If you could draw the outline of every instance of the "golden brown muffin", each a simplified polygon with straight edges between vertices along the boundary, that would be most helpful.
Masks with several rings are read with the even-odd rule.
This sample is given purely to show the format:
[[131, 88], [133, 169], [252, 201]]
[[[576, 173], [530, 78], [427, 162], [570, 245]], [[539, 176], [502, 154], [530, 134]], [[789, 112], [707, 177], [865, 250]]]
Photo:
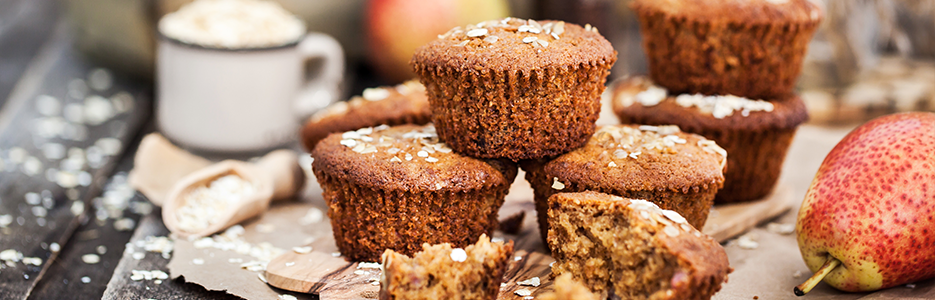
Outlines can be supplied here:
[[454, 153], [446, 144], [440, 142], [432, 126], [401, 125], [396, 127], [383, 126], [333, 134], [319, 143], [312, 152], [314, 173], [323, 189], [323, 196], [327, 202], [336, 244], [346, 258], [356, 261], [376, 261], [386, 248], [408, 255], [420, 250], [423, 243], [450, 243], [459, 248], [475, 242], [482, 233], [491, 234], [497, 227], [498, 211], [517, 172], [516, 165], [508, 161], [475, 159]]
[[439, 135], [457, 152], [474, 157], [490, 158], [531, 159], [557, 155], [581, 146], [593, 132], [600, 108], [600, 96], [611, 67], [616, 60], [616, 53], [609, 42], [598, 33], [596, 28], [555, 21], [537, 21], [508, 18], [453, 29], [417, 50], [411, 61], [414, 70], [426, 87]]
[[823, 16], [821, 8], [808, 0], [747, 0], [743, 1], [723, 0], [635, 0], [631, 4], [639, 19], [643, 35], [644, 49], [648, 57], [651, 78], [656, 82], [675, 93], [700, 93], [708, 95], [722, 95], [729, 94], [752, 98], [781, 98], [790, 95], [801, 69], [802, 61], [811, 38]]
[[481, 235], [477, 242], [464, 248], [454, 248], [448, 243], [437, 245], [422, 244], [422, 251], [414, 254], [410, 257], [388, 249], [382, 256], [382, 266], [380, 298], [384, 300], [395, 299], [416, 300], [421, 299], [431, 300], [440, 299], [485, 299], [492, 300], [497, 299], [502, 278], [513, 252], [513, 242], [491, 242], [487, 235]]
[[543, 241], [548, 231], [546, 219], [548, 206], [547, 200], [552, 194], [563, 192], [598, 191], [624, 197], [649, 200], [664, 208], [676, 211], [686, 217], [693, 226], [701, 228], [706, 220], [717, 190], [722, 187], [724, 179], [723, 172], [727, 160], [725, 151], [714, 142], [698, 135], [681, 132], [677, 126], [651, 126], [618, 125], [600, 127], [583, 147], [550, 160], [524, 161], [520, 164], [526, 172], [526, 178], [534, 189], [534, 198]]
[[552, 268], [553, 275], [570, 273], [593, 291], [605, 294], [614, 294], [621, 299], [708, 299], [721, 288], [731, 270], [725, 250], [713, 239], [699, 232], [675, 211], [661, 209], [650, 201], [628, 199], [595, 192], [561, 193], [550, 196], [548, 218], [550, 229], [548, 236], [548, 244], [556, 261]]
[[311, 151], [318, 142], [333, 133], [386, 124], [391, 125], [413, 124], [422, 125], [427, 124], [431, 118], [431, 112], [425, 92], [424, 86], [416, 80], [411, 80], [393, 87], [366, 88], [361, 96], [356, 96], [345, 102], [338, 102], [313, 115], [306, 123], [301, 132], [302, 143], [306, 150]]
[[808, 117], [803, 101], [798, 97], [794, 96], [774, 101], [753, 100], [732, 96], [707, 96], [683, 94], [670, 96], [664, 89], [653, 85], [651, 81], [641, 76], [622, 80], [614, 84], [612, 105], [615, 113], [623, 123], [656, 125], [665, 124], [676, 124], [684, 131], [702, 135], [713, 140], [728, 152], [728, 166], [723, 187], [716, 196], [715, 203], [729, 203], [756, 200], [769, 194], [778, 180], [784, 159], [798, 125], [806, 121]]
[[552, 287], [554, 289], [535, 298], [539, 300], [601, 300], [600, 296], [591, 292], [589, 288], [585, 286], [580, 282], [575, 280], [570, 273], [565, 273], [556, 277]]

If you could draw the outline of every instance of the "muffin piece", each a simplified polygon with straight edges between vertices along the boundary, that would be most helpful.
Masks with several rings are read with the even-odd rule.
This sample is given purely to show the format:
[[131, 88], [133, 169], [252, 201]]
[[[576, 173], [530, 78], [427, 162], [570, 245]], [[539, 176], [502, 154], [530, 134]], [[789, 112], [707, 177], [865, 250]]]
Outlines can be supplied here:
[[594, 131], [600, 108], [600, 96], [611, 67], [616, 60], [616, 53], [609, 42], [598, 33], [596, 28], [589, 26], [584, 27], [559, 21], [537, 21], [509, 18], [455, 28], [417, 50], [410, 63], [426, 87], [439, 135], [457, 152], [474, 157], [488, 158], [531, 159], [557, 155], [581, 146]]
[[569, 273], [596, 292], [615, 295], [621, 299], [708, 299], [721, 288], [731, 270], [726, 253], [716, 241], [697, 230], [675, 211], [661, 209], [653, 203], [643, 200], [635, 200], [594, 192], [558, 193], [549, 198], [549, 225], [548, 244], [556, 261], [552, 268], [553, 275]]
[[416, 80], [411, 80], [393, 87], [388, 86], [364, 89], [362, 96], [356, 96], [345, 102], [338, 102], [313, 115], [306, 123], [301, 132], [302, 143], [306, 150], [311, 151], [319, 141], [333, 133], [386, 124], [391, 125], [413, 124], [422, 125], [427, 124], [431, 118], [431, 112], [425, 92], [424, 86]]
[[500, 284], [509, 260], [513, 253], [513, 242], [504, 243], [500, 242], [492, 243], [487, 235], [481, 235], [477, 243], [463, 248], [454, 248], [448, 243], [436, 245], [422, 244], [423, 250], [410, 257], [387, 249], [382, 256], [382, 266], [380, 298], [385, 300], [392, 299], [497, 299], [500, 288]]
[[312, 152], [314, 173], [323, 189], [323, 195], [328, 204], [334, 237], [338, 248], [346, 258], [356, 261], [376, 261], [386, 248], [408, 255], [420, 250], [423, 243], [450, 243], [455, 247], [463, 247], [475, 242], [482, 233], [491, 234], [497, 227], [498, 211], [517, 172], [516, 165], [509, 161], [483, 160], [463, 156], [455, 153], [445, 144], [440, 142], [432, 126], [405, 125], [391, 127], [383, 126], [333, 134], [319, 143]]
[[601, 300], [598, 295], [591, 292], [589, 288], [578, 281], [576, 281], [570, 273], [564, 273], [556, 278], [552, 286], [554, 291], [547, 292], [535, 298], [541, 300]]
[[820, 7], [808, 0], [790, 0], [782, 1], [760, 0], [737, 1], [717, 0], [706, 1], [692, 0], [635, 0], [631, 4], [640, 21], [645, 51], [648, 57], [650, 73], [653, 80], [675, 93], [700, 93], [708, 95], [720, 95], [729, 94], [752, 98], [782, 98], [790, 95], [800, 71], [810, 39], [820, 23], [823, 13]]
[[724, 185], [717, 195], [714, 203], [733, 203], [760, 199], [770, 193], [778, 180], [784, 159], [798, 125], [806, 121], [808, 117], [804, 103], [799, 97], [793, 96], [773, 101], [752, 100], [733, 96], [704, 96], [697, 94], [669, 95], [665, 89], [655, 86], [646, 78], [636, 77], [626, 79], [614, 84], [612, 105], [615, 113], [623, 123], [658, 125], [663, 124], [676, 124], [684, 131], [702, 135], [713, 140], [729, 153]]
[[725, 151], [714, 142], [697, 135], [680, 132], [677, 126], [652, 126], [616, 125], [600, 127], [585, 146], [551, 160], [525, 161], [520, 164], [526, 172], [526, 178], [533, 187], [538, 219], [543, 241], [548, 231], [547, 213], [549, 197], [553, 194], [563, 192], [597, 191], [629, 198], [646, 199], [666, 209], [675, 210], [687, 218], [689, 223], [701, 229], [706, 220], [717, 190], [722, 187], [724, 179], [723, 172], [727, 160]]

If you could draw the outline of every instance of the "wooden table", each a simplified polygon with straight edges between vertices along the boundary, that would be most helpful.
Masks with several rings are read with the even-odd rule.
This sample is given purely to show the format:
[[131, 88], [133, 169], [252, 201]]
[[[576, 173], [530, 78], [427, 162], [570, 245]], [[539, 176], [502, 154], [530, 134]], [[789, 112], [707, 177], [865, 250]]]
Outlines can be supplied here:
[[[72, 50], [70, 28], [59, 20], [60, 6], [55, 0], [0, 0], [0, 112], [0, 158], [4, 163], [0, 171], [0, 235], [0, 250], [14, 249], [26, 257], [36, 257], [42, 260], [38, 265], [13, 262], [0, 267], [0, 299], [239, 299], [222, 292], [208, 291], [198, 285], [176, 280], [166, 280], [161, 283], [130, 280], [131, 270], [166, 270], [167, 259], [149, 252], [140, 260], [124, 254], [125, 246], [152, 236], [166, 236], [168, 232], [162, 223], [158, 208], [146, 211], [148, 201], [139, 194], [104, 193], [109, 182], [119, 182], [132, 167], [132, 157], [141, 136], [152, 131], [152, 84], [112, 73], [113, 85], [106, 89], [85, 88], [90, 73], [101, 74], [99, 69]], [[780, 256], [767, 256], [755, 250], [742, 250], [731, 244], [726, 245], [732, 263], [738, 270], [716, 299], [750, 299], [754, 296], [767, 299], [791, 297], [792, 272], [805, 270], [802, 279], [810, 275], [797, 253], [794, 237], [785, 237], [761, 240], [761, 246], [785, 249]], [[822, 158], [850, 128], [831, 128], [804, 126], [796, 138], [786, 163], [782, 180], [791, 186], [796, 199], [802, 198]], [[83, 125], [83, 132], [49, 134], [64, 123], [54, 117], [75, 114], [75, 107], [88, 107], [84, 100], [89, 94], [110, 97], [122, 92], [133, 97], [132, 108], [118, 113], [97, 125], [63, 120], [75, 132], [75, 125]], [[94, 162], [76, 166], [66, 158], [69, 152], [95, 158]], [[54, 114], [43, 95], [52, 96], [61, 104], [60, 111]], [[835, 295], [835, 291], [820, 284], [814, 293], [820, 295]], [[794, 212], [777, 219], [782, 222], [794, 222]], [[100, 262], [89, 264], [88, 254], [98, 255]], [[757, 272], [758, 268], [768, 270], [782, 269], [781, 273]], [[930, 280], [919, 285], [931, 288], [934, 283]], [[751, 264], [767, 266], [763, 268], [742, 267]], [[850, 294], [847, 298], [858, 298], [866, 294]], [[101, 155], [102, 148], [108, 148], [110, 155]], [[761, 227], [754, 231], [767, 236]]]

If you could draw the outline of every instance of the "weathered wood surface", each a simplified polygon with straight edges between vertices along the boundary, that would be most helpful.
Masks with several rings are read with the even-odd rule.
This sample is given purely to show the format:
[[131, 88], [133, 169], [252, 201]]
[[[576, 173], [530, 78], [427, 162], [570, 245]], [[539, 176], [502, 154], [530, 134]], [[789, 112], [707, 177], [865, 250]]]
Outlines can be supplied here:
[[61, 13], [61, 6], [60, 1], [52, 0], [1, 0], [0, 5], [0, 105], [4, 104], [16, 84], [30, 63], [49, 38], [53, 31]]
[[13, 260], [0, 267], [0, 299], [22, 299], [27, 297], [58, 256], [51, 248], [53, 243], [63, 247], [79, 225], [79, 220], [90, 212], [90, 202], [100, 194], [101, 189], [125, 146], [129, 144], [150, 113], [150, 86], [115, 76], [101, 78], [89, 87], [86, 79], [93, 69], [100, 77], [109, 72], [94, 68], [71, 50], [67, 26], [60, 22], [53, 38], [44, 46], [16, 86], [0, 112], [0, 215], [10, 223], [0, 222], [0, 250], [11, 250], [21, 252], [23, 257], [36, 257], [43, 261], [38, 265], [29, 265]]

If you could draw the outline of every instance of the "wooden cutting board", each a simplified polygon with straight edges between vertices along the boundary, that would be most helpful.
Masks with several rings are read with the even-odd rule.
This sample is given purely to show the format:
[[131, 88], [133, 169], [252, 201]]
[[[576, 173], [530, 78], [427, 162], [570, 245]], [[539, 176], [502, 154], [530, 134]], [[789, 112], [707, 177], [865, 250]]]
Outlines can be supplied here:
[[[269, 285], [289, 291], [317, 294], [323, 299], [374, 299], [378, 296], [380, 269], [359, 268], [358, 263], [346, 261], [336, 253], [337, 249], [330, 234], [326, 234], [329, 238], [317, 240], [310, 244], [314, 251], [304, 254], [290, 251], [272, 260], [268, 265], [265, 275]], [[526, 212], [520, 234], [512, 235], [496, 232], [494, 236], [514, 241], [515, 253], [504, 276], [504, 285], [498, 299], [520, 299], [513, 292], [519, 289], [529, 289], [534, 297], [551, 289], [550, 265], [554, 260], [549, 256], [539, 236], [531, 190], [527, 182], [520, 177], [514, 184], [500, 212], [501, 218], [522, 211]], [[715, 206], [706, 223], [703, 232], [722, 242], [743, 232], [790, 209], [793, 203], [791, 188], [780, 183], [772, 194], [761, 200], [747, 203]], [[540, 287], [519, 286], [515, 283], [532, 278], [539, 277], [541, 282]], [[330, 230], [330, 226], [321, 226], [319, 230]]]

